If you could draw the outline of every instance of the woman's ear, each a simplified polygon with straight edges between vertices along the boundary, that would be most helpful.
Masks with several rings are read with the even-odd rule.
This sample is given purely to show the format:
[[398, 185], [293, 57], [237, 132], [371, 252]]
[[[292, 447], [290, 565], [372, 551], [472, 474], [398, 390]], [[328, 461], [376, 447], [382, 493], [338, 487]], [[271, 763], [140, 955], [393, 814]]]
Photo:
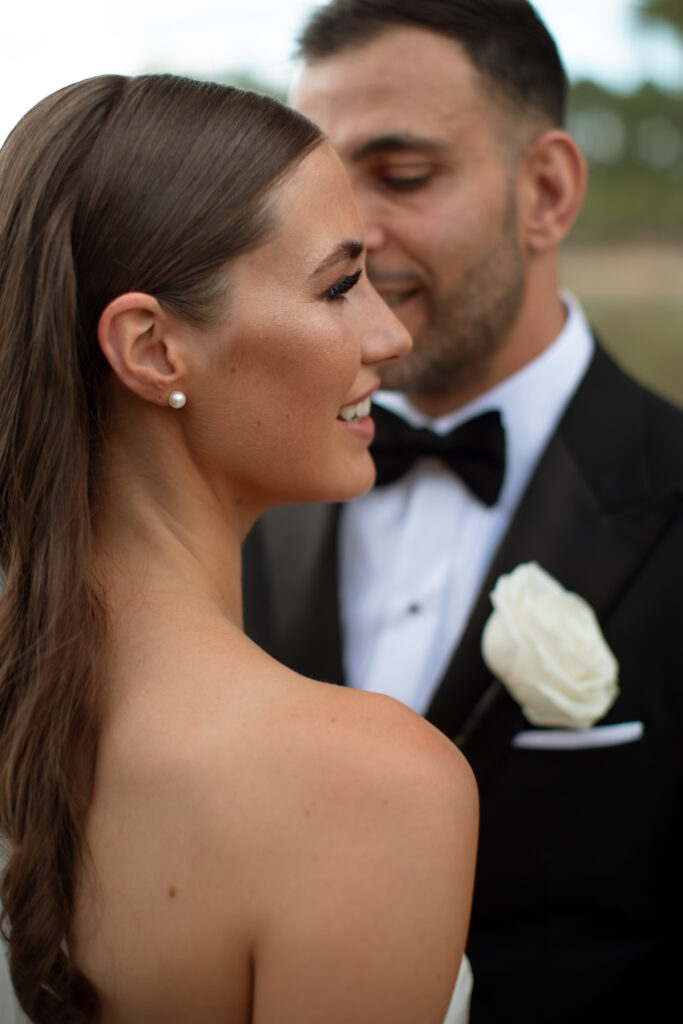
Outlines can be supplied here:
[[100, 347], [116, 376], [126, 388], [144, 400], [160, 404], [166, 404], [170, 393], [180, 386], [186, 371], [182, 350], [178, 345], [169, 318], [156, 299], [145, 293], [130, 292], [119, 296], [109, 303], [100, 316], [97, 333]]
[[520, 232], [522, 240], [529, 252], [538, 253], [557, 247], [569, 231], [580, 209], [584, 197], [587, 180], [587, 168], [585, 160], [575, 141], [565, 131], [554, 129], [544, 133], [532, 143], [522, 157], [521, 174]]

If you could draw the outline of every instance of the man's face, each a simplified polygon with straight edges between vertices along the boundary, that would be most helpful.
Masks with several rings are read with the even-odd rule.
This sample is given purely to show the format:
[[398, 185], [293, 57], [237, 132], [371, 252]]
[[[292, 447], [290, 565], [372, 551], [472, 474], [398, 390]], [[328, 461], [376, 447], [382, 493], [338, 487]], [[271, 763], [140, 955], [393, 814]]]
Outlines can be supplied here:
[[505, 116], [457, 42], [423, 29], [391, 28], [373, 41], [305, 67], [292, 93], [292, 104], [322, 126], [344, 162], [366, 225], [368, 277], [414, 338], [413, 353], [383, 370], [383, 385], [436, 401], [440, 410], [452, 399], [455, 405], [475, 385], [487, 386], [492, 363], [503, 348], [521, 306], [525, 284], [524, 267], [517, 237], [516, 208], [516, 164], [510, 143], [503, 142]]

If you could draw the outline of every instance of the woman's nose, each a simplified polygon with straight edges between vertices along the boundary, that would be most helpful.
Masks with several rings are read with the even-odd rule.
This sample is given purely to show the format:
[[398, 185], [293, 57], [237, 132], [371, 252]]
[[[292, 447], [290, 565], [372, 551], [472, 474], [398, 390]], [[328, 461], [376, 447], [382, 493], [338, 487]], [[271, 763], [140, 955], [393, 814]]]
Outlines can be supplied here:
[[412, 340], [408, 332], [367, 280], [364, 285], [368, 288], [369, 301], [372, 305], [372, 316], [369, 309], [365, 321], [362, 342], [362, 360], [365, 364], [374, 365], [397, 359], [407, 354], [412, 349]]

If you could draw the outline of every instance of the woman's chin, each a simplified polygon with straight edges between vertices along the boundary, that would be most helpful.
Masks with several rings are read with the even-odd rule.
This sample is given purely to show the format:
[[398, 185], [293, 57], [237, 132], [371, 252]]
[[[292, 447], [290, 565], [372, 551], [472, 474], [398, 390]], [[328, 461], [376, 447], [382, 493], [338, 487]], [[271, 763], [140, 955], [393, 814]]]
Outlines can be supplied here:
[[332, 472], [328, 463], [327, 472], [321, 472], [313, 478], [302, 478], [275, 486], [267, 491], [261, 490], [253, 504], [257, 518], [270, 507], [293, 504], [314, 503], [336, 503], [351, 500], [364, 494], [373, 487], [376, 477], [376, 468], [370, 452], [366, 449], [340, 466], [337, 472]]
[[366, 451], [360, 459], [354, 461], [354, 465], [348, 469], [346, 473], [341, 473], [335, 478], [334, 474], [329, 474], [325, 480], [319, 478], [307, 493], [302, 492], [284, 500], [288, 503], [316, 502], [325, 503], [334, 503], [348, 501], [367, 493], [374, 485], [376, 477], [376, 469], [370, 453]]
[[350, 500], [366, 493], [373, 487], [376, 477], [376, 467], [370, 454], [367, 450], [359, 461], [354, 467], [353, 472], [349, 472], [344, 482], [333, 496], [322, 499], [313, 499], [338, 502]]

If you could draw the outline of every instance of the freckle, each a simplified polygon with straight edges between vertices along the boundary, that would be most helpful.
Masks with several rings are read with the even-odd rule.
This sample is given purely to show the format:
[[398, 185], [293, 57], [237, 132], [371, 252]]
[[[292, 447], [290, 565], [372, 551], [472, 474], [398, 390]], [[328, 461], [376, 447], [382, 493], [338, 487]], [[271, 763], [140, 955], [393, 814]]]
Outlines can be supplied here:
[[176, 895], [177, 891], [175, 886], [171, 886], [168, 891], [168, 895], [170, 899], [174, 899]]
[[331, 723], [336, 723], [337, 720], [336, 717], [332, 717], [331, 719]]
[[230, 372], [232, 374], [236, 373], [236, 367], [231, 365]]

